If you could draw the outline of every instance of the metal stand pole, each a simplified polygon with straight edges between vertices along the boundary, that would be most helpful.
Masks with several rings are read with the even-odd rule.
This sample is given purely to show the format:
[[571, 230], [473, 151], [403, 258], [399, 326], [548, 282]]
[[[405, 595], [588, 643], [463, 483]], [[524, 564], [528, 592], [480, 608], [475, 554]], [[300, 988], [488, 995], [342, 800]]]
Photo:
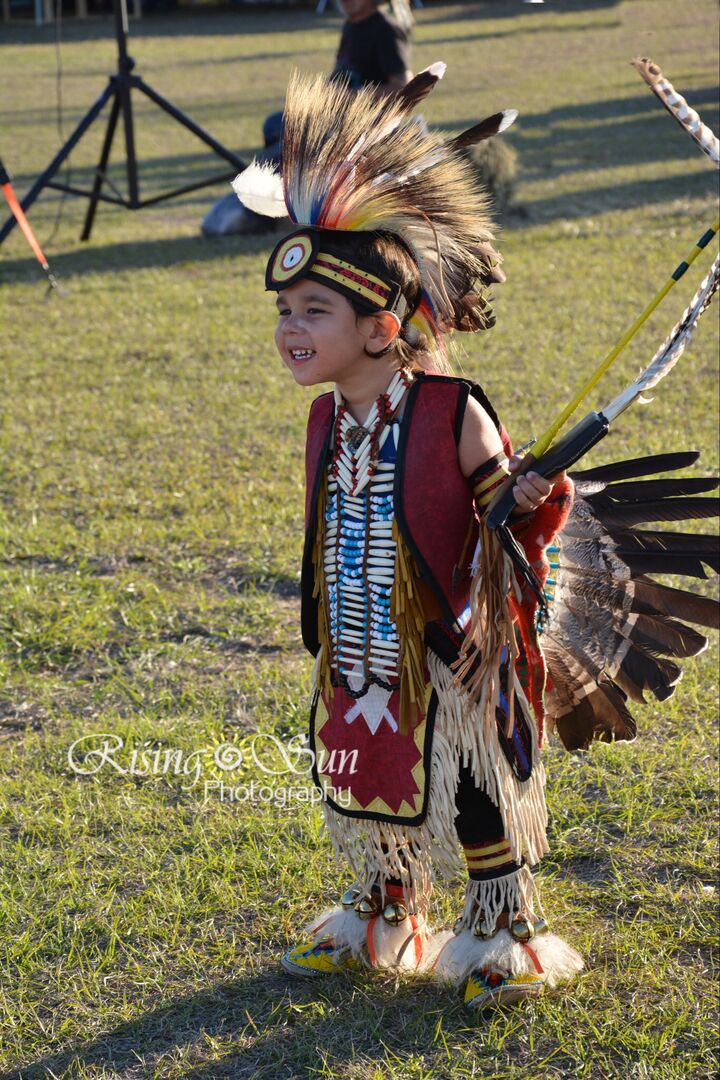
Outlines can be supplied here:
[[[82, 241], [90, 238], [99, 200], [116, 204], [135, 210], [211, 185], [230, 179], [247, 167], [241, 159], [225, 147], [179, 109], [148, 85], [140, 76], [133, 74], [135, 63], [127, 50], [128, 25], [126, 0], [113, 0], [115, 27], [118, 50], [118, 71], [109, 78], [108, 85], [63, 146], [20, 203], [25, 212], [46, 187], [90, 199], [81, 236]], [[144, 200], [141, 199], [131, 94], [132, 89], [140, 91], [203, 142], [218, 156], [232, 166], [232, 170], [223, 172]], [[91, 190], [87, 190], [54, 180], [55, 174], [111, 98], [112, 104], [100, 157]], [[114, 137], [121, 111], [123, 120], [126, 163], [127, 196], [105, 194], [102, 190], [103, 184], [108, 182], [107, 171]], [[11, 215], [0, 230], [0, 245], [14, 227], [17, 220]]]
[[96, 171], [92, 191], [83, 229], [81, 236], [81, 240], [89, 239], [101, 190], [105, 177], [120, 109], [120, 101], [119, 96], [115, 94], [99, 161]]

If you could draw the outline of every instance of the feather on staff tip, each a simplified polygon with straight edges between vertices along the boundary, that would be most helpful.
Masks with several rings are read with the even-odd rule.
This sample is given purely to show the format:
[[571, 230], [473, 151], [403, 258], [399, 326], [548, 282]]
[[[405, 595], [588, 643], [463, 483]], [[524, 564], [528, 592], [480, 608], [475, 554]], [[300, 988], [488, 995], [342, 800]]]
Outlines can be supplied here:
[[720, 256], [717, 256], [708, 274], [701, 283], [691, 302], [685, 310], [681, 318], [653, 357], [650, 363], [632, 384], [603, 409], [603, 413], [610, 422], [614, 419], [642, 394], [656, 385], [672, 370], [690, 341], [698, 320], [709, 305], [720, 284]]
[[649, 58], [634, 58], [631, 63], [668, 111], [706, 155], [713, 161], [716, 166], [720, 167], [720, 141], [710, 128], [704, 124], [697, 112], [689, 106], [684, 97], [678, 93], [657, 64]]

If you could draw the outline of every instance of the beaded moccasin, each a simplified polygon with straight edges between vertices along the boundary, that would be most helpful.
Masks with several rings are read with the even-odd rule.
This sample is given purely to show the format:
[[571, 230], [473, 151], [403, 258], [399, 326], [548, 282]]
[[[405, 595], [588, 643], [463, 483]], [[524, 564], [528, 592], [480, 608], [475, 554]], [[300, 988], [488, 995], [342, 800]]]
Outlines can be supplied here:
[[304, 943], [286, 952], [281, 959], [281, 965], [287, 973], [297, 977], [314, 978], [332, 975], [356, 966], [357, 962], [353, 957], [349, 945], [337, 946], [331, 937], [325, 937], [319, 940]]
[[482, 1010], [519, 1001], [525, 998], [538, 997], [544, 989], [545, 981], [541, 974], [527, 972], [517, 975], [507, 975], [484, 968], [475, 972], [468, 978], [464, 996], [464, 1004], [475, 1010]]

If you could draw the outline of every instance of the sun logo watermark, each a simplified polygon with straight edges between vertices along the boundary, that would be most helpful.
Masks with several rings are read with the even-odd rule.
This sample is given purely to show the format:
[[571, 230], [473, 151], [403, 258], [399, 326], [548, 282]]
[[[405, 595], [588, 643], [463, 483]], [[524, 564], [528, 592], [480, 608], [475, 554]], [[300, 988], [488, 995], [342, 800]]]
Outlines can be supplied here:
[[[273, 733], [256, 732], [242, 739], [233, 735], [215, 739], [210, 745], [188, 750], [163, 745], [150, 738], [136, 745], [116, 733], [102, 732], [81, 736], [68, 747], [67, 760], [71, 771], [79, 777], [97, 777], [103, 772], [129, 777], [182, 777], [181, 790], [192, 791], [202, 782], [205, 805], [212, 797], [227, 802], [265, 802], [283, 808], [294, 802], [316, 803], [331, 797], [343, 805], [350, 800], [349, 790], [330, 787], [326, 776], [353, 775], [357, 770], [358, 751], [334, 750], [316, 755], [304, 734], [295, 735], [284, 741]], [[312, 777], [315, 783], [276, 783], [281, 778], [310, 781]]]

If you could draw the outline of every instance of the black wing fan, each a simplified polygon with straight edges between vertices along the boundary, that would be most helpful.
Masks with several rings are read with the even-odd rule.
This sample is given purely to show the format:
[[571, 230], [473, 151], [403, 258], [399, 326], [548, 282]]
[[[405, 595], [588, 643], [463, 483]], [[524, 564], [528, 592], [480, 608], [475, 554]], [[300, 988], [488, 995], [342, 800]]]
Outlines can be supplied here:
[[648, 574], [667, 573], [707, 578], [706, 566], [718, 573], [720, 544], [716, 535], [637, 529], [638, 524], [717, 517], [720, 507], [718, 497], [700, 497], [719, 486], [717, 478], [636, 478], [682, 468], [698, 460], [698, 453], [676, 453], [623, 461], [571, 474], [576, 486], [576, 500], [559, 542], [556, 597], [542, 642], [548, 666], [549, 688], [546, 697], [547, 718], [569, 750], [585, 748], [594, 740], [633, 739], [636, 729], [626, 701], [644, 702], [648, 691], [661, 701], [670, 696], [682, 674], [676, 660], [702, 652], [708, 639], [686, 622], [717, 629], [720, 621], [720, 605], [715, 600], [657, 583]]

